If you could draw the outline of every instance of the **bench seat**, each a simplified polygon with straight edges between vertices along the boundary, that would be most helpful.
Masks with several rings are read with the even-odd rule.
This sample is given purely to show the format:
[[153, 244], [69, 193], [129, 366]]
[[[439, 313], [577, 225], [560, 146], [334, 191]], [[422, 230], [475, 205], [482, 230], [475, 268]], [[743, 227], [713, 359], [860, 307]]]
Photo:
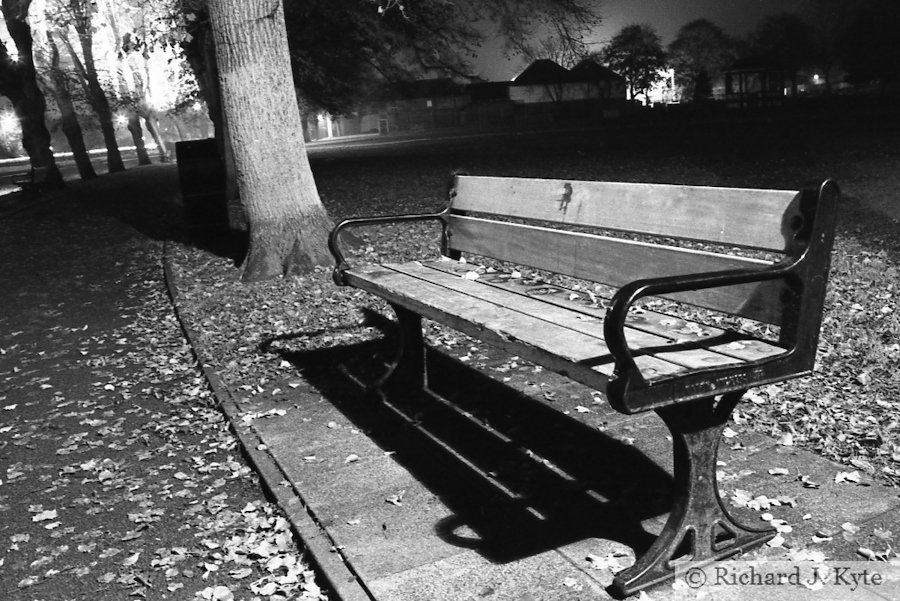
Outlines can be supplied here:
[[[447, 259], [431, 262], [390, 263], [357, 266], [344, 273], [347, 283], [372, 293], [427, 318], [446, 323], [467, 334], [499, 346], [513, 353], [603, 392], [616, 364], [604, 338], [605, 307], [592, 301], [589, 295], [560, 286], [528, 283], [503, 272], [479, 274], [472, 265]], [[640, 310], [630, 312], [626, 322], [626, 338], [644, 377], [650, 383], [691, 370], [741, 364], [784, 354], [788, 351], [777, 344], [657, 312]]]

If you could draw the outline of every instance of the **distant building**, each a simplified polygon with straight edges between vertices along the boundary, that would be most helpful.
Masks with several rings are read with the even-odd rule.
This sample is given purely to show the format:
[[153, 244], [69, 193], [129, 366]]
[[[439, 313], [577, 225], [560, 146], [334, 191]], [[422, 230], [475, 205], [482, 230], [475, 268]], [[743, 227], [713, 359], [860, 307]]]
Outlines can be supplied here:
[[333, 116], [323, 113], [307, 117], [305, 135], [312, 140], [359, 134], [410, 132], [465, 127], [485, 129], [534, 126], [568, 120], [608, 118], [618, 116], [626, 97], [625, 78], [593, 61], [583, 61], [570, 70], [548, 60], [537, 60], [512, 81], [460, 83], [451, 79], [431, 79], [385, 84], [358, 105], [351, 115]]
[[625, 99], [626, 89], [624, 77], [591, 60], [585, 60], [569, 70], [550, 60], [543, 59], [534, 62], [512, 81], [509, 87], [509, 98], [512, 102], [525, 104], [595, 100]]

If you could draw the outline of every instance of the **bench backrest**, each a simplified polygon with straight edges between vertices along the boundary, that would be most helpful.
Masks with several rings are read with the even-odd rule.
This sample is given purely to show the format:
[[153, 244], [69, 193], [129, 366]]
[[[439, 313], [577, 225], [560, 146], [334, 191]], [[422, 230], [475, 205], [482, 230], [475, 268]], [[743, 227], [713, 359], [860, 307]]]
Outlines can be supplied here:
[[[457, 175], [452, 186], [447, 250], [479, 255], [617, 287], [637, 279], [733, 269], [758, 269], [771, 265], [771, 261], [732, 254], [729, 250], [712, 252], [674, 246], [666, 238], [706, 242], [722, 247], [765, 250], [783, 255], [799, 256], [808, 240], [797, 234], [808, 229], [815, 216], [816, 193], [794, 191], [743, 189], [651, 184], [488, 177]], [[785, 316], [787, 296], [783, 279], [755, 284], [718, 288], [671, 295], [676, 300], [781, 326]], [[582, 231], [596, 228], [641, 235], [641, 241]]]

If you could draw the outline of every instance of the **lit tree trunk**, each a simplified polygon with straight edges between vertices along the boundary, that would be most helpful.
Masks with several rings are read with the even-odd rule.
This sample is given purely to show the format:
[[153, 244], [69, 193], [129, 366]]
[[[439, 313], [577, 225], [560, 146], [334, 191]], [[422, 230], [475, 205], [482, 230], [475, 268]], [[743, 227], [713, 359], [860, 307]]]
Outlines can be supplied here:
[[90, 104], [97, 116], [107, 152], [108, 172], [124, 171], [125, 167], [119, 150], [115, 132], [115, 126], [111, 108], [99, 80], [94, 62], [92, 45], [93, 39], [89, 19], [86, 24], [82, 24], [77, 30], [84, 59], [83, 63], [64, 32], [60, 32], [60, 39], [66, 47], [72, 59], [73, 65], [81, 77], [84, 88]]
[[144, 142], [140, 116], [134, 110], [129, 110], [128, 115], [128, 122], [127, 127], [132, 136], [136, 150], [139, 165], [148, 165], [152, 163], [148, 153]]
[[228, 125], [230, 146], [233, 151], [240, 197], [249, 222], [249, 246], [242, 279], [249, 281], [306, 272], [314, 266], [328, 264], [327, 234], [332, 224], [320, 200], [306, 152], [291, 72], [282, 4], [280, 0], [211, 0], [208, 4], [217, 54], [222, 105]]
[[171, 113], [165, 116], [168, 116], [172, 124], [175, 129], [178, 136], [178, 140], [181, 141], [185, 140], [185, 131], [184, 126], [179, 116], [173, 113]]
[[21, 125], [23, 146], [28, 154], [33, 168], [43, 167], [47, 169], [45, 178], [42, 185], [49, 188], [62, 187], [63, 180], [50, 148], [51, 142], [45, 121], [46, 104], [44, 96], [37, 83], [33, 55], [33, 43], [31, 31], [26, 19], [31, 0], [2, 0], [2, 12], [8, 31], [16, 46], [18, 53], [18, 60], [12, 60], [4, 44], [0, 41], [0, 92], [10, 100]]
[[77, 113], [69, 89], [69, 82], [59, 63], [59, 50], [50, 32], [47, 37], [50, 50], [50, 58], [51, 62], [48, 71], [52, 84], [51, 88], [60, 111], [62, 128], [74, 158], [81, 179], [91, 179], [97, 176], [92, 164], [84, 141], [83, 132], [77, 117]]
[[160, 162], [168, 162], [170, 159], [168, 149], [159, 129], [159, 123], [155, 111], [148, 111], [148, 113], [144, 115], [144, 123], [147, 129], [157, 146], [157, 150]]

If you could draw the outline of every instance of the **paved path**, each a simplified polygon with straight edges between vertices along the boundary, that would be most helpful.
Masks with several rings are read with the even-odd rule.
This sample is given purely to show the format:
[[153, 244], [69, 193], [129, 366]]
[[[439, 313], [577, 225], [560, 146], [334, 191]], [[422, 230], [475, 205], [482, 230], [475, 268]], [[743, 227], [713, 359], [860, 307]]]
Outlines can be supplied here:
[[[3, 601], [163, 599], [189, 601], [233, 590], [234, 598], [252, 598], [251, 583], [264, 587], [275, 577], [249, 551], [265, 542], [270, 556], [302, 565], [286, 524], [278, 521], [217, 408], [174, 314], [162, 274], [163, 240], [178, 216], [178, 207], [165, 202], [176, 197], [177, 183], [172, 166], [138, 169], [85, 184], [73, 183], [66, 191], [29, 202], [0, 197], [0, 492], [0, 597]], [[274, 590], [315, 592], [313, 580], [302, 577], [288, 590], [273, 584]]]

